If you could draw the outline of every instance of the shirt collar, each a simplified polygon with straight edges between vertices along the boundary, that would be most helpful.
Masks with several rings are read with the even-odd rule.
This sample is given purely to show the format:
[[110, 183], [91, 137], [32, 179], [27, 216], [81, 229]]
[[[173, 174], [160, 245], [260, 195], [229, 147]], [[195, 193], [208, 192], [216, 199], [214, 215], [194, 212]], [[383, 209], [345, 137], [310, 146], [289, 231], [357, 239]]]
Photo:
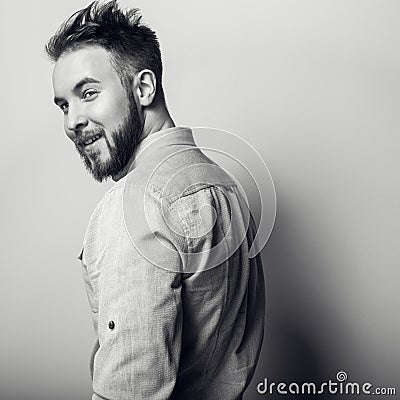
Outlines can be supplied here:
[[190, 145], [195, 146], [193, 135], [191, 129], [187, 127], [172, 127], [170, 128], [164, 129], [150, 134], [139, 143], [135, 151], [134, 162], [140, 158], [138, 157], [143, 157], [144, 153], [147, 153], [161, 147], [180, 144], [181, 145]]

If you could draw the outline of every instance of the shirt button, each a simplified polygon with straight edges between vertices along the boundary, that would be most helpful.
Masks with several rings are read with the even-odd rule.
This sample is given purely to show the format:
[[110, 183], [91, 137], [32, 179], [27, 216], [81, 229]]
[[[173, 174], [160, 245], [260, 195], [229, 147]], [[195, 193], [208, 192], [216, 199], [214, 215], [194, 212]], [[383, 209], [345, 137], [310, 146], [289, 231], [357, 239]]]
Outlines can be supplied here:
[[108, 326], [110, 330], [113, 330], [115, 328], [115, 324], [114, 321], [109, 321]]

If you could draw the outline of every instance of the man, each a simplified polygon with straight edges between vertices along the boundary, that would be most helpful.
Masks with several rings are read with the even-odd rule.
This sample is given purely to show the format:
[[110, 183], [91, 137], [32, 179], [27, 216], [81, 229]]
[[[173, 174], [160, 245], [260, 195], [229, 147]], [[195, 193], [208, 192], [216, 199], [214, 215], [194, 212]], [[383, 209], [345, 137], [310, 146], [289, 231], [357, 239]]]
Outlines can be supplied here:
[[250, 259], [248, 253], [255, 234], [254, 224], [237, 185], [228, 175], [197, 148], [190, 129], [176, 127], [166, 107], [162, 84], [162, 65], [158, 41], [154, 32], [141, 23], [138, 10], [121, 11], [115, 0], [101, 5], [95, 2], [71, 16], [48, 42], [46, 50], [55, 65], [53, 73], [54, 100], [64, 114], [64, 130], [75, 145], [86, 167], [96, 180], [101, 181], [111, 177], [116, 183], [97, 206], [89, 222], [80, 257], [96, 335], [90, 366], [93, 385], [93, 399], [188, 399], [225, 400], [241, 398], [253, 375], [261, 348], [264, 324], [264, 281], [260, 256]]

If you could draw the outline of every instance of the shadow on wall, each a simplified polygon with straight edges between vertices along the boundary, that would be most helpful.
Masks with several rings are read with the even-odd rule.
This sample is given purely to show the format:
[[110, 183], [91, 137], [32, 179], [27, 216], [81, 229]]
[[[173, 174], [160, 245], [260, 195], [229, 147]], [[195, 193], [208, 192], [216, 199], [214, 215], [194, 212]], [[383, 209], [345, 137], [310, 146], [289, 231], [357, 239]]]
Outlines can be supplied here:
[[[274, 387], [272, 393], [259, 394], [256, 386], [267, 378], [268, 388], [272, 382], [277, 384], [281, 382], [288, 384], [292, 382], [302, 383], [311, 381], [318, 385], [330, 378], [328, 355], [323, 352], [315, 338], [319, 333], [319, 325], [323, 322], [312, 316], [312, 310], [308, 310], [307, 304], [316, 302], [320, 305], [325, 302], [323, 298], [312, 298], [303, 282], [307, 277], [302, 278], [302, 267], [308, 260], [301, 260], [301, 252], [296, 252], [294, 244], [298, 239], [294, 237], [288, 211], [282, 203], [278, 203], [277, 216], [274, 228], [270, 239], [262, 252], [267, 294], [267, 306], [265, 331], [263, 347], [255, 375], [244, 396], [244, 400], [267, 399], [315, 399], [316, 395], [303, 395], [279, 394]], [[260, 215], [260, 210], [254, 210], [254, 214]], [[323, 399], [330, 397], [323, 393]], [[314, 320], [315, 324], [310, 324], [310, 320]]]

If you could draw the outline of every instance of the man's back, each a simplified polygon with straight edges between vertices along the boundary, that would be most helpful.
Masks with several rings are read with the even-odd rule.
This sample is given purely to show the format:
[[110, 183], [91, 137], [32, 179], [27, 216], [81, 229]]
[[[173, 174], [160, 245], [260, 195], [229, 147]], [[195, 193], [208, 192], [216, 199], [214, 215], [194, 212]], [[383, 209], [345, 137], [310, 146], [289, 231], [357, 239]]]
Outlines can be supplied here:
[[130, 173], [116, 184], [106, 195], [93, 214], [85, 238], [82, 260], [87, 291], [92, 308], [97, 338], [91, 365], [94, 391], [100, 398], [193, 399], [240, 399], [253, 374], [260, 350], [263, 336], [265, 299], [262, 265], [260, 255], [249, 260], [248, 253], [255, 235], [254, 223], [234, 181], [195, 146], [190, 129], [185, 128], [172, 128], [153, 134], [140, 143]]

